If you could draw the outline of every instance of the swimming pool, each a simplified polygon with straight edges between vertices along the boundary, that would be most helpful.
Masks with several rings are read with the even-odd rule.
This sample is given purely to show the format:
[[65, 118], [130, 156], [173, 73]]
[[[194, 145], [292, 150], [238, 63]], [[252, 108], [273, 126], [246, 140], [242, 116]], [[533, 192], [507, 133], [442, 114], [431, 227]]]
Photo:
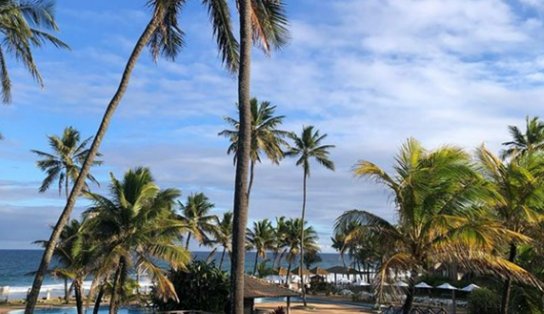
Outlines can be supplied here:
[[[39, 308], [34, 311], [34, 314], [77, 314], [77, 311], [75, 307], [58, 307], [56, 308]], [[117, 314], [146, 314], [153, 313], [153, 311], [149, 309], [141, 308], [121, 308]], [[7, 314], [23, 314], [25, 310], [13, 310]], [[99, 314], [107, 314], [109, 308], [105, 307], [99, 310]], [[92, 308], [90, 311], [88, 309], [87, 313], [92, 312]]]

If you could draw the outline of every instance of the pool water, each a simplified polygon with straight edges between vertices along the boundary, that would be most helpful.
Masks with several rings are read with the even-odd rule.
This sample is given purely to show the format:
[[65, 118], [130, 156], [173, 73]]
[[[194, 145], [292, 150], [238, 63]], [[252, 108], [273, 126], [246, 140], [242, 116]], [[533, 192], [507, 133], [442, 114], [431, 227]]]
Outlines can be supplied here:
[[[66, 307], [62, 308], [42, 308], [34, 310], [34, 314], [77, 314], [77, 311], [75, 307]], [[153, 311], [149, 309], [135, 308], [121, 308], [118, 312], [118, 314], [146, 314], [153, 313]], [[99, 310], [99, 314], [107, 314], [109, 308], [105, 307]], [[25, 310], [15, 310], [8, 313], [9, 314], [23, 314]], [[92, 313], [92, 309], [88, 309], [86, 313]]]

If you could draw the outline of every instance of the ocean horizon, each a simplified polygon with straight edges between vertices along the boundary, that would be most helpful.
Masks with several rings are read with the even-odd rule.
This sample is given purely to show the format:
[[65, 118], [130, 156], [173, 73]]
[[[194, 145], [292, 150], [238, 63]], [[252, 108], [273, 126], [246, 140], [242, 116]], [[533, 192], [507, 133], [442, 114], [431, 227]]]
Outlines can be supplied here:
[[[34, 273], [38, 268], [43, 252], [41, 249], [0, 249], [0, 287], [9, 286], [10, 294], [15, 295], [24, 295], [31, 286], [34, 278]], [[64, 282], [62, 279], [47, 275], [45, 279], [41, 291], [52, 290], [54, 295], [59, 295], [58, 291], [62, 292], [64, 288]], [[322, 261], [311, 266], [317, 266], [326, 268], [342, 264], [339, 253], [319, 253]], [[206, 260], [212, 258], [218, 266], [222, 251], [219, 250], [210, 258], [211, 251], [193, 251], [191, 252], [195, 260]], [[246, 272], [251, 272], [254, 266], [255, 252], [246, 252], [246, 257], [245, 266]], [[228, 271], [230, 267], [230, 261], [228, 255], [226, 255], [222, 266], [223, 270]], [[54, 268], [57, 262], [53, 259], [50, 269]], [[286, 267], [288, 266], [286, 261], [282, 260], [281, 266]], [[298, 260], [292, 266], [293, 269], [298, 266]], [[273, 259], [272, 254], [268, 254], [267, 259]], [[90, 285], [90, 277], [86, 281], [86, 285]], [[270, 261], [267, 266], [272, 266]]]

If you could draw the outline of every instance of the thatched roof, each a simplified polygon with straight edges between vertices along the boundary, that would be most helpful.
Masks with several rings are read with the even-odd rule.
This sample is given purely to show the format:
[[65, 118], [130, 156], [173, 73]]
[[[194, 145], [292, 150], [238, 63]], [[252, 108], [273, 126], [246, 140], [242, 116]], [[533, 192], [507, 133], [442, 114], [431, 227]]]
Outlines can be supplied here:
[[326, 269], [329, 273], [342, 274], [358, 274], [361, 273], [355, 270], [355, 269], [343, 267], [344, 266], [334, 266], [327, 269]]
[[312, 269], [311, 268], [310, 272], [315, 275], [324, 276], [329, 274], [329, 272], [325, 269], [318, 267], [316, 267]]
[[[299, 266], [291, 271], [292, 274], [300, 276], [301, 274]], [[307, 276], [311, 275], [311, 273], [307, 268], [303, 268], [302, 271], [302, 275]]]
[[264, 280], [254, 277], [246, 275], [244, 279], [244, 298], [248, 298], [277, 297], [283, 297], [300, 296], [297, 292], [276, 284], [270, 283]]

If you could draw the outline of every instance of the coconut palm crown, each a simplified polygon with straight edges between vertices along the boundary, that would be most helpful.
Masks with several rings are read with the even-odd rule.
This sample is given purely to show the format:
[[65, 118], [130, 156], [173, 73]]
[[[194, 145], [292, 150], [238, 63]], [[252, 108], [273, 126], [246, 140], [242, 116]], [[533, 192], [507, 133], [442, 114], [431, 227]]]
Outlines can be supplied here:
[[471, 162], [470, 156], [460, 148], [445, 146], [432, 151], [425, 150], [417, 140], [409, 139], [402, 147], [393, 169], [395, 174], [390, 174], [372, 162], [361, 161], [356, 164], [354, 171], [355, 175], [373, 179], [382, 184], [392, 192], [399, 220], [394, 224], [366, 210], [348, 210], [339, 217], [335, 226], [335, 231], [340, 234], [357, 222], [361, 227], [347, 234], [347, 241], [358, 238], [357, 233], [370, 232], [383, 243], [390, 243], [393, 247], [385, 255], [378, 270], [377, 283], [379, 290], [389, 279], [391, 270], [409, 271], [410, 275], [402, 313], [411, 313], [415, 282], [418, 278], [438, 263], [455, 262], [477, 272], [489, 272], [502, 277], [514, 278], [540, 287], [540, 282], [527, 272], [516, 265], [500, 257], [496, 257], [492, 253], [497, 246], [505, 243], [506, 239], [513, 237], [524, 239], [522, 235], [507, 230], [493, 219], [482, 213], [481, 195], [490, 195], [483, 180]]
[[12, 54], [15, 59], [23, 64], [41, 87], [43, 87], [43, 79], [38, 69], [32, 54], [32, 47], [40, 47], [47, 43], [51, 43], [58, 48], [68, 48], [68, 45], [51, 34], [50, 31], [55, 32], [59, 30], [55, 20], [54, 1], [41, 0], [32, 1], [0, 0], [0, 28], [2, 35], [2, 43], [0, 46], [0, 73], [2, 101], [5, 103], [10, 103], [12, 99], [11, 94], [11, 88], [12, 84], [7, 65], [8, 54]]
[[[61, 137], [54, 135], [48, 136], [49, 143], [52, 153], [48, 153], [36, 150], [31, 151], [43, 159], [37, 161], [37, 166], [47, 174], [42, 183], [39, 189], [40, 192], [46, 192], [56, 179], [58, 183], [59, 196], [63, 189], [67, 198], [69, 194], [70, 181], [74, 182], [77, 178], [81, 170], [81, 166], [89, 152], [87, 146], [92, 138], [90, 137], [80, 142], [80, 135], [79, 131], [72, 127], [66, 127]], [[95, 184], [99, 185], [98, 181], [89, 173], [86, 178]], [[92, 165], [101, 165], [103, 161], [95, 160]], [[88, 189], [87, 184], [84, 189]]]
[[203, 193], [196, 193], [187, 197], [187, 201], [184, 203], [178, 201], [178, 203], [181, 213], [178, 217], [179, 220], [186, 224], [188, 228], [188, 232], [185, 245], [185, 249], [188, 249], [191, 237], [193, 236], [202, 244], [209, 241], [209, 236], [215, 233], [217, 217], [209, 213], [211, 209], [213, 209], [215, 205], [209, 201], [208, 197]]
[[502, 158], [515, 157], [529, 153], [544, 150], [544, 122], [537, 117], [532, 117], [526, 116], [526, 125], [525, 132], [523, 132], [516, 126], [509, 126], [508, 128], [512, 137], [512, 141], [504, 142], [503, 145], [507, 147], [502, 153]]
[[[251, 124], [250, 177], [248, 185], [248, 195], [250, 194], [254, 179], [254, 169], [256, 164], [261, 162], [261, 155], [264, 155], [275, 164], [279, 164], [280, 160], [284, 157], [283, 151], [283, 147], [287, 145], [285, 139], [289, 134], [289, 132], [277, 129], [282, 123], [285, 116], [275, 116], [274, 114], [276, 107], [271, 105], [269, 101], [259, 102], [256, 98], [252, 98], [250, 102], [252, 119]], [[236, 163], [238, 153], [239, 139], [239, 121], [230, 117], [224, 117], [225, 121], [235, 129], [229, 130], [224, 130], [217, 135], [228, 137], [231, 143], [228, 148], [227, 153], [234, 155], [233, 160]], [[236, 107], [240, 110], [239, 106]]]
[[86, 218], [83, 228], [92, 233], [94, 238], [100, 241], [103, 248], [103, 259], [107, 265], [102, 268], [111, 270], [109, 275], [112, 285], [112, 294], [110, 300], [110, 313], [116, 313], [120, 303], [120, 298], [124, 292], [123, 288], [129, 269], [140, 269], [148, 272], [156, 284], [157, 290], [164, 298], [177, 298], [175, 290], [158, 261], [165, 261], [174, 269], [184, 268], [190, 259], [190, 255], [186, 249], [175, 243], [186, 230], [186, 225], [178, 220], [174, 211], [175, 200], [181, 193], [175, 189], [159, 189], [147, 168], [137, 168], [126, 172], [121, 182], [111, 174], [110, 198], [94, 193], [87, 193], [87, 196], [93, 204], [84, 214]]

